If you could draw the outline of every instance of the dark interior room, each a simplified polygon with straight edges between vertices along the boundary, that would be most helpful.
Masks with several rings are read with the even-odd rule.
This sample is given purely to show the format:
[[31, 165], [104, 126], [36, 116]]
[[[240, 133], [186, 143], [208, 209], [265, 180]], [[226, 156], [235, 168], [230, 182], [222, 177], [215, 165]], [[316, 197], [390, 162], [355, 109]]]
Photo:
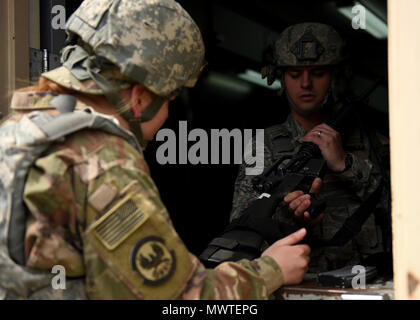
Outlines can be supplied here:
[[[352, 88], [355, 95], [362, 92], [379, 78], [386, 79], [370, 96], [368, 103], [371, 107], [365, 112], [373, 117], [384, 135], [388, 137], [387, 60], [387, 37], [370, 34], [367, 30], [353, 29], [351, 20], [343, 14], [341, 9], [353, 6], [353, 1], [334, 1], [328, 0], [306, 1], [302, 0], [284, 1], [225, 1], [179, 0], [180, 4], [188, 11], [201, 29], [206, 47], [206, 59], [208, 63], [195, 87], [184, 91], [170, 106], [170, 116], [163, 128], [171, 129], [177, 134], [180, 121], [188, 121], [188, 131], [199, 128], [209, 133], [211, 129], [262, 129], [284, 121], [289, 111], [280, 100], [276, 86], [266, 87], [258, 74], [264, 65], [265, 55], [272, 42], [289, 25], [302, 22], [321, 22], [333, 26], [345, 40], [348, 46], [350, 63], [353, 77]], [[238, 164], [201, 165], [185, 164], [159, 164], [156, 159], [156, 151], [163, 142], [153, 141], [146, 150], [145, 157], [150, 166], [152, 176], [166, 205], [177, 231], [191, 252], [198, 255], [212, 239], [220, 234], [229, 222], [234, 183], [238, 170]], [[387, 0], [359, 1], [386, 24], [387, 18]], [[79, 6], [82, 1], [65, 1], [67, 17]], [[58, 39], [41, 39], [46, 47]], [[45, 6], [49, 1], [42, 1]]]

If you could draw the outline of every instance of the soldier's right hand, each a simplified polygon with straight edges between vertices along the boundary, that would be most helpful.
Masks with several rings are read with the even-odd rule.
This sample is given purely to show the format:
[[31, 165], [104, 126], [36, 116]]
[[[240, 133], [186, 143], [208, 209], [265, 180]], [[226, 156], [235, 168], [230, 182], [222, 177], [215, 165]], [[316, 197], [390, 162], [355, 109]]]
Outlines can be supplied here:
[[310, 249], [309, 245], [296, 245], [306, 236], [306, 230], [304, 228], [284, 238], [277, 241], [263, 252], [261, 256], [269, 256], [274, 259], [282, 270], [283, 278], [284, 282], [283, 285], [297, 284], [301, 282], [308, 269]]

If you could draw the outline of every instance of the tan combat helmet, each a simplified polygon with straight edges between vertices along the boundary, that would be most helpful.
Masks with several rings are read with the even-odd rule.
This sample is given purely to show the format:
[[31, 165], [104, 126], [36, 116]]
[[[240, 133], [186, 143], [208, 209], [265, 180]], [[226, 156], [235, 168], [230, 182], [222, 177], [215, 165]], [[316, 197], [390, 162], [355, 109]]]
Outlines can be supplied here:
[[278, 66], [313, 66], [334, 65], [340, 63], [343, 58], [343, 52], [344, 42], [336, 31], [330, 26], [319, 23], [302, 23], [288, 27], [281, 35], [275, 44], [275, 64]]
[[[129, 122], [136, 136], [141, 135], [139, 123], [150, 120], [158, 112], [164, 101], [173, 96], [182, 88], [194, 86], [205, 63], [204, 56], [205, 50], [200, 30], [188, 13], [174, 0], [85, 0], [67, 23], [66, 30], [70, 39], [79, 37], [83, 43], [75, 42], [63, 49], [62, 57], [63, 67], [44, 74], [43, 76], [66, 87], [74, 90], [92, 94], [104, 94]], [[131, 113], [123, 104], [118, 94], [119, 90], [129, 87], [132, 83], [141, 83], [158, 96], [153, 105], [148, 108], [139, 121], [133, 121]]]
[[330, 26], [319, 23], [301, 23], [290, 26], [282, 32], [279, 38], [275, 41], [272, 56], [272, 60], [269, 65], [265, 66], [262, 71], [263, 78], [267, 77], [267, 81], [271, 85], [275, 78], [279, 76], [279, 68], [291, 66], [317, 66], [336, 65], [340, 63], [344, 60], [344, 49], [345, 43], [336, 31]]

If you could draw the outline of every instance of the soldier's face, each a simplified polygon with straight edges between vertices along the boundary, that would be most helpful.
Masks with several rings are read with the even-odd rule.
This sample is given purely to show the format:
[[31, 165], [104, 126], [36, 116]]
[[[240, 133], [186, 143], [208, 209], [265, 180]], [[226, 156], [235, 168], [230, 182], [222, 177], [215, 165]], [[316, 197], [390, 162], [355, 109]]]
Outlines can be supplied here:
[[316, 107], [321, 103], [322, 103], [326, 95], [331, 84], [331, 73], [329, 69], [325, 67], [290, 67], [286, 69], [284, 77], [286, 90], [289, 96], [296, 106], [302, 110], [309, 111]]

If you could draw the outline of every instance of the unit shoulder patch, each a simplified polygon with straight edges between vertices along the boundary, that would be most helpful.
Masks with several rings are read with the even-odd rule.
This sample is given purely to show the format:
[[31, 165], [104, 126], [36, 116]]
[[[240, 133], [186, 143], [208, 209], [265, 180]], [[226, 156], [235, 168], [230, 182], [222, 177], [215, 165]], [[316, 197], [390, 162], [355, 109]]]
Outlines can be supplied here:
[[139, 272], [144, 279], [144, 284], [149, 285], [159, 285], [167, 281], [172, 275], [176, 267], [176, 257], [173, 250], [169, 250], [162, 238], [155, 236], [151, 236], [141, 240], [133, 247], [131, 259], [132, 267], [134, 271]]

